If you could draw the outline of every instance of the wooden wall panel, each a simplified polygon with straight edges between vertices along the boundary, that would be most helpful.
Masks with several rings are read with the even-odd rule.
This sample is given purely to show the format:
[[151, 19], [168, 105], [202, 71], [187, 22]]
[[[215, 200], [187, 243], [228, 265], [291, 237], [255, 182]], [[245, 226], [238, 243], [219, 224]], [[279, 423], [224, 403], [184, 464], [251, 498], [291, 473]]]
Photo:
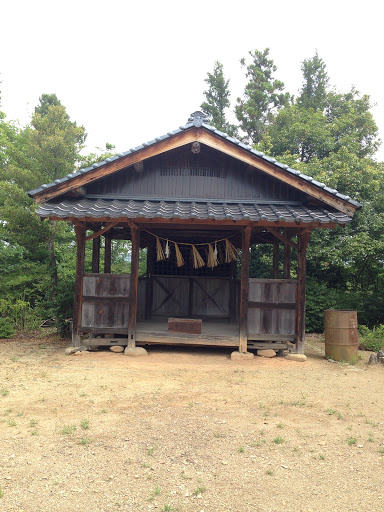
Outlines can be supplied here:
[[83, 283], [82, 322], [80, 327], [100, 329], [105, 328], [128, 329], [129, 308], [128, 299], [129, 301], [130, 278], [129, 274], [85, 274]]
[[91, 184], [87, 188], [87, 195], [111, 197], [115, 198], [124, 197], [171, 199], [175, 198], [244, 200], [299, 200], [303, 197], [303, 193], [256, 169], [251, 169], [244, 163], [240, 161], [202, 144], [200, 155], [191, 155], [190, 145], [172, 150], [165, 154], [156, 156], [144, 161], [144, 170], [138, 174], [132, 166]]
[[264, 334], [269, 336], [274, 335], [279, 336], [286, 335], [290, 337], [296, 336], [295, 322], [296, 310], [296, 297], [297, 281], [289, 279], [278, 280], [270, 279], [249, 279], [249, 286], [248, 334], [248, 339], [252, 340], [254, 337], [258, 339]]

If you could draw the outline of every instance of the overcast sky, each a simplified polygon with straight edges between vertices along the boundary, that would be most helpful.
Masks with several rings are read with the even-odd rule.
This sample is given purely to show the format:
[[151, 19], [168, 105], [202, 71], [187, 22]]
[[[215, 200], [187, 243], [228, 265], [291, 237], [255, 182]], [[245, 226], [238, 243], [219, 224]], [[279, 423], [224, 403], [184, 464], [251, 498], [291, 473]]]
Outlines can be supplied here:
[[[118, 151], [124, 151], [184, 124], [191, 113], [198, 109], [203, 99], [207, 72], [212, 71], [215, 60], [223, 62], [225, 76], [230, 79], [232, 105], [242, 93], [245, 81], [244, 72], [239, 62], [250, 50], [270, 48], [270, 54], [278, 68], [276, 77], [283, 81], [291, 94], [296, 94], [302, 82], [301, 61], [313, 56], [316, 50], [327, 65], [332, 84], [341, 92], [346, 92], [354, 84], [361, 93], [369, 94], [376, 105], [372, 111], [380, 130], [380, 137], [384, 138], [384, 95], [382, 63], [383, 39], [383, 8], [378, 0], [336, 0], [328, 1], [276, 0], [272, 2], [211, 0], [187, 2], [168, 0], [157, 1], [87, 0], [0, 0], [0, 72], [3, 110], [8, 120], [18, 119], [22, 125], [27, 124], [41, 93], [56, 93], [72, 119], [87, 128], [87, 152], [108, 142], [115, 144]], [[384, 147], [376, 157], [384, 161]]]

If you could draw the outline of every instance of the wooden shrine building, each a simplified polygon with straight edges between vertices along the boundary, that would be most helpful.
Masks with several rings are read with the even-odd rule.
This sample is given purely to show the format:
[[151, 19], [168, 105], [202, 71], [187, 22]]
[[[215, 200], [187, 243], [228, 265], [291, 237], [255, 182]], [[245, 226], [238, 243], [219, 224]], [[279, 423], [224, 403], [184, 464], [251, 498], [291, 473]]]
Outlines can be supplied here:
[[[289, 349], [303, 354], [305, 325], [305, 256], [311, 231], [316, 228], [331, 228], [348, 223], [360, 205], [346, 196], [220, 132], [208, 124], [203, 113], [195, 112], [184, 126], [146, 143], [62, 178], [29, 193], [39, 203], [38, 216], [73, 222], [77, 239], [76, 289], [73, 322], [73, 345], [110, 345], [183, 344], [233, 347], [243, 353], [249, 348]], [[271, 244], [271, 278], [249, 277], [250, 245]], [[111, 251], [113, 240], [131, 240], [131, 274], [111, 274]], [[84, 273], [85, 243], [93, 240], [92, 273]], [[139, 277], [139, 248], [147, 248], [147, 269], [145, 277]], [[100, 269], [100, 245], [104, 250], [104, 270]]]

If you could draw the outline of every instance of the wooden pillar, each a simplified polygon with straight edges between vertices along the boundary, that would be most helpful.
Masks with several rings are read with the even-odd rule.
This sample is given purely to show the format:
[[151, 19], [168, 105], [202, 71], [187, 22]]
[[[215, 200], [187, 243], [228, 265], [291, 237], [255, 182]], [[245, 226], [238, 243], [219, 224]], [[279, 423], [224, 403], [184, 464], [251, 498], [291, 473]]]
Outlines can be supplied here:
[[230, 323], [236, 322], [237, 316], [236, 307], [237, 309], [237, 302], [236, 298], [237, 290], [237, 261], [233, 261], [230, 265], [231, 265], [231, 269], [230, 273], [231, 275], [230, 288], [229, 301], [228, 308], [229, 306]]
[[106, 235], [105, 240], [105, 247], [104, 266], [104, 273], [111, 273], [111, 242], [112, 242], [110, 237]]
[[305, 312], [306, 290], [306, 251], [310, 236], [310, 231], [304, 230], [298, 234], [298, 255], [297, 278], [297, 302], [296, 329], [297, 336], [296, 351], [299, 355], [304, 353], [305, 335]]
[[276, 237], [274, 240], [273, 247], [273, 279], [279, 279], [279, 241]]
[[77, 253], [76, 266], [75, 289], [73, 320], [72, 333], [72, 343], [74, 347], [80, 347], [81, 314], [82, 302], [84, 269], [85, 253], [85, 237], [86, 231], [85, 226], [77, 223], [74, 227], [77, 240]]
[[100, 261], [100, 236], [93, 238], [92, 257], [92, 273], [99, 273]]
[[249, 257], [250, 239], [252, 230], [252, 226], [244, 226], [242, 233], [242, 242], [241, 265], [241, 277], [240, 300], [239, 339], [239, 352], [246, 353], [247, 351], [247, 343], [248, 331], [247, 327], [249, 282]]
[[139, 255], [140, 235], [138, 227], [132, 223], [130, 227], [132, 244], [131, 265], [130, 285], [129, 308], [128, 342], [128, 347], [135, 347], [136, 343], [136, 329], [137, 307], [138, 278], [139, 262]]
[[151, 319], [153, 299], [153, 278], [155, 258], [155, 248], [154, 244], [149, 244], [147, 248], [147, 263], [146, 286], [145, 309], [145, 319]]
[[[284, 244], [284, 257], [283, 278], [286, 279], [290, 279], [291, 277], [291, 248], [288, 244]], [[292, 235], [286, 235], [286, 238], [290, 240], [291, 236]]]

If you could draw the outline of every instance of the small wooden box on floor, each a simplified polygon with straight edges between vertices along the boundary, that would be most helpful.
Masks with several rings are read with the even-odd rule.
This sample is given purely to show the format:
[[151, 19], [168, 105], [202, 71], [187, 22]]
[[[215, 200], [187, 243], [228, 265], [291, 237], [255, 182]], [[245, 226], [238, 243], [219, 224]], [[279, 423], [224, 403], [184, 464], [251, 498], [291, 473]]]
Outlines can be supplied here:
[[178, 333], [197, 334], [201, 334], [202, 323], [202, 319], [194, 319], [172, 318], [168, 318], [168, 331]]

